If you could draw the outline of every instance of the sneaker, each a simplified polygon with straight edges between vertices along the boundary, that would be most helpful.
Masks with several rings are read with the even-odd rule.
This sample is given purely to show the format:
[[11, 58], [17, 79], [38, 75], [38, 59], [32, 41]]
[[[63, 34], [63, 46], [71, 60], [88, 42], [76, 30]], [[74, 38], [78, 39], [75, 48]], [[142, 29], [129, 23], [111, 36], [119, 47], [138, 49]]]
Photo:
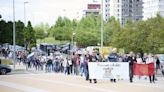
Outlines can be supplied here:
[[91, 84], [92, 82], [92, 80], [88, 80], [90, 81]]

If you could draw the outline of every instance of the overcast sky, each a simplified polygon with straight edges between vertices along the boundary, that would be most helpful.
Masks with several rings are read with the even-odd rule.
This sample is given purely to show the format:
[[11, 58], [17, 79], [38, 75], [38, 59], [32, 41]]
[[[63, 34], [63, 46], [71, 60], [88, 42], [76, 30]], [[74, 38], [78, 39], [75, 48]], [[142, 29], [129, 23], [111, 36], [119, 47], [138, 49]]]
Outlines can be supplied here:
[[[22, 20], [24, 23], [24, 3], [25, 1], [29, 2], [25, 5], [26, 7], [26, 20], [28, 20], [32, 21], [33, 26], [34, 25], [38, 24], [42, 22], [45, 23], [49, 23], [50, 25], [54, 24], [58, 16], [66, 16], [71, 19], [76, 18], [80, 19], [81, 18], [83, 14], [83, 10], [87, 8], [87, 3], [94, 1], [95, 0], [15, 0], [15, 12], [16, 20]], [[12, 4], [13, 0], [0, 0], [0, 13], [2, 16], [2, 18], [8, 21], [13, 19], [12, 11], [13, 13]], [[96, 0], [98, 1], [100, 0]]]

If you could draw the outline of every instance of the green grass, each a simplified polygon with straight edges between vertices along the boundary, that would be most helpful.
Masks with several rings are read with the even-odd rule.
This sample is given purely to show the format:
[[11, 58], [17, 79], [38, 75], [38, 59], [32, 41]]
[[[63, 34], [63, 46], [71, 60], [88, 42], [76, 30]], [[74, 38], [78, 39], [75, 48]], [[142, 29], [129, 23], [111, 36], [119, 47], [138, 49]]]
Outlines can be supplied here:
[[12, 65], [13, 64], [11, 60], [7, 59], [3, 59], [2, 58], [1, 63], [7, 65]]
[[58, 44], [56, 45], [61, 44], [68, 43], [68, 41], [62, 41], [56, 40], [52, 37], [46, 37], [48, 38], [41, 39], [37, 39], [37, 44], [45, 43], [52, 44]]

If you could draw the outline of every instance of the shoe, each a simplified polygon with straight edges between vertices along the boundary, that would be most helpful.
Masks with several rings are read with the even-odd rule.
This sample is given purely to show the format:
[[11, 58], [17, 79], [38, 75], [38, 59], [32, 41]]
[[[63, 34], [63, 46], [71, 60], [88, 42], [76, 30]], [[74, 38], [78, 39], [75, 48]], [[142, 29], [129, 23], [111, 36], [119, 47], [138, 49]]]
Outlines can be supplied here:
[[91, 84], [92, 82], [92, 80], [88, 80], [90, 81]]
[[110, 79], [111, 82], [113, 82], [113, 79]]
[[113, 82], [116, 83], [116, 79], [113, 79]]
[[130, 79], [130, 83], [133, 83], [132, 79], [131, 81]]
[[97, 82], [98, 81], [94, 81], [95, 85]]

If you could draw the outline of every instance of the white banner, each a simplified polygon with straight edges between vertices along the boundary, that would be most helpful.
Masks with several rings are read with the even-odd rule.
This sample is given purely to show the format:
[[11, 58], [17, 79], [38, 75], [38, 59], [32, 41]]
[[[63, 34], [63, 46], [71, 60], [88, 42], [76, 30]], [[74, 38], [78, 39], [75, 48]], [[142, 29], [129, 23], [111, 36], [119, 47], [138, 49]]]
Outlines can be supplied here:
[[89, 75], [90, 79], [109, 79], [113, 78], [120, 79], [129, 79], [129, 63], [127, 62], [90, 62], [88, 63], [89, 71]]

